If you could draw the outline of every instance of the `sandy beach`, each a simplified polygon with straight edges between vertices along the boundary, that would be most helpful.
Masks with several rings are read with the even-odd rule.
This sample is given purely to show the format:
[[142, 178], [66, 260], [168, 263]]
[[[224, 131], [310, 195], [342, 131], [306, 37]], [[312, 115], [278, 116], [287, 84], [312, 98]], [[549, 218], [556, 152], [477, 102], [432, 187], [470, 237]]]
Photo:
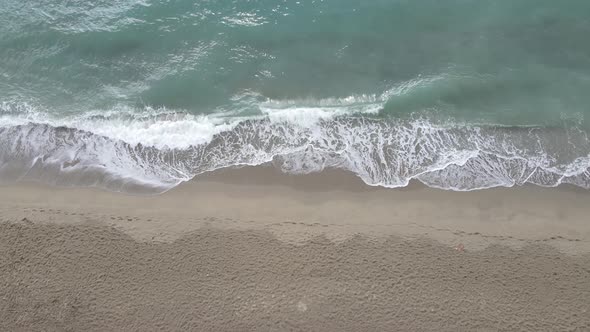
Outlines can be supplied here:
[[59, 331], [228, 331], [411, 332], [590, 331], [590, 1], [435, 0], [317, 1], [0, 0], [0, 332]]
[[28, 183], [0, 187], [0, 331], [122, 330], [126, 331], [179, 330], [225, 331], [590, 331], [590, 204], [590, 192], [569, 187], [543, 188], [530, 186], [469, 192], [452, 192], [426, 188], [416, 184], [404, 189], [371, 188], [349, 174], [334, 171], [304, 176], [284, 176], [269, 168], [261, 167], [219, 172], [199, 178], [158, 196], [134, 196], [95, 189], [57, 188]]

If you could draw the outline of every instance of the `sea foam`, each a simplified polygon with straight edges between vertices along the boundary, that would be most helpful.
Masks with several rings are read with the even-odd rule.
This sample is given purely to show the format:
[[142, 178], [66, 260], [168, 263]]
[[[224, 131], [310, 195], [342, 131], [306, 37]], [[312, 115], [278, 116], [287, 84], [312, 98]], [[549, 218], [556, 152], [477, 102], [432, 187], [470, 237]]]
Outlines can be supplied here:
[[351, 171], [369, 185], [393, 188], [406, 186], [412, 178], [432, 187], [464, 191], [503, 186], [508, 187], [530, 183], [542, 186], [556, 186], [564, 182], [590, 189], [590, 142], [585, 131], [575, 124], [565, 124], [559, 127], [512, 127], [492, 125], [476, 125], [419, 117], [404, 120], [387, 117], [358, 116], [373, 113], [384, 101], [377, 97], [360, 96], [340, 99], [296, 102], [261, 101], [259, 105], [260, 113], [248, 116], [230, 112], [196, 116], [180, 111], [149, 108], [89, 112], [56, 118], [25, 104], [4, 104], [0, 119], [0, 178], [5, 182], [25, 179], [42, 181], [65, 186], [95, 186], [117, 191], [133, 191], [140, 187], [156, 192], [165, 191], [200, 174], [228, 167], [271, 163], [285, 173], [304, 174], [335, 168]]

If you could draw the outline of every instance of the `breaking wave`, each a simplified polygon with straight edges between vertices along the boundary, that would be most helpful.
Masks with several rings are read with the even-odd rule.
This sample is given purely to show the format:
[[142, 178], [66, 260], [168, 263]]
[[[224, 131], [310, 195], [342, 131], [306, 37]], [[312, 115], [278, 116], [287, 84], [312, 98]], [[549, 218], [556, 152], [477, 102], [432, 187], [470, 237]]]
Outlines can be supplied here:
[[372, 116], [383, 102], [379, 97], [364, 96], [311, 102], [266, 102], [261, 104], [259, 113], [254, 115], [218, 112], [208, 115], [192, 115], [185, 112], [146, 108], [140, 110], [120, 109], [54, 118], [25, 104], [4, 104], [0, 116], [0, 182], [34, 180], [62, 186], [91, 186], [126, 192], [163, 192], [200, 174], [228, 167], [270, 164], [288, 174], [308, 174], [330, 168], [347, 170], [362, 179], [367, 185], [393, 188], [406, 186], [412, 178], [432, 187], [459, 191], [518, 186], [528, 183], [549, 187], [566, 183], [590, 189], [590, 141], [586, 132], [579, 123], [565, 123], [557, 127], [519, 127], [467, 124], [418, 116], [412, 119]]

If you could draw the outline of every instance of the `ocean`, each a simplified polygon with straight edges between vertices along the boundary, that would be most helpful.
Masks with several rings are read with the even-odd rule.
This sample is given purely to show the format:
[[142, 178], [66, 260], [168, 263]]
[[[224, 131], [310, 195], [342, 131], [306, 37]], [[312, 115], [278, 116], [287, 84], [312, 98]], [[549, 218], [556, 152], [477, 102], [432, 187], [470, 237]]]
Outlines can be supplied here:
[[153, 193], [163, 192], [204, 173], [230, 167], [270, 165], [287, 174], [307, 174], [336, 168], [353, 173], [370, 186], [403, 187], [413, 180], [435, 188], [464, 191], [532, 184], [548, 187], [569, 184], [590, 189], [590, 147], [588, 118], [590, 111], [590, 0], [518, 0], [370, 0], [229, 1], [147, 0], [2, 0], [0, 4], [0, 182], [37, 181], [60, 186], [98, 187], [114, 191], [133, 192], [146, 189]]

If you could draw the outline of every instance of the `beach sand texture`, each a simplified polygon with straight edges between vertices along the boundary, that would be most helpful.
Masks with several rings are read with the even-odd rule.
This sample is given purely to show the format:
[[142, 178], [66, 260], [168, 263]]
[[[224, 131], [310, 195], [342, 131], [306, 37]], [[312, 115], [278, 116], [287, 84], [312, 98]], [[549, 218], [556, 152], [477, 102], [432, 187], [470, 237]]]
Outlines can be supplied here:
[[0, 198], [0, 331], [102, 331], [106, 330], [147, 331], [156, 330], [247, 331], [590, 331], [590, 225], [587, 221], [589, 193], [568, 188], [546, 189], [531, 187], [490, 190], [467, 193], [439, 191], [415, 185], [401, 191], [366, 187], [355, 178], [338, 172], [325, 173], [320, 176], [283, 176], [261, 167], [214, 173], [159, 196], [132, 196], [91, 189], [60, 189], [29, 184], [1, 187]]

